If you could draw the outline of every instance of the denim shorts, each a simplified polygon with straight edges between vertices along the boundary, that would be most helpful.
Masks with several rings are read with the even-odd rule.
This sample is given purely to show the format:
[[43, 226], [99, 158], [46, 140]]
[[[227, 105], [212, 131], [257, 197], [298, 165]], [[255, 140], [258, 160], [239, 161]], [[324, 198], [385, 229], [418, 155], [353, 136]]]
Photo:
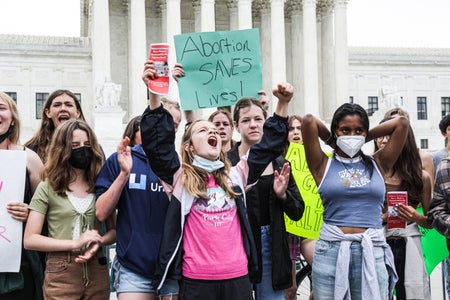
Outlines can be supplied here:
[[[156, 290], [153, 286], [153, 280], [144, 276], [140, 274], [135, 273], [121, 265], [116, 259], [114, 263], [115, 276], [115, 280], [114, 285], [117, 293], [127, 293], [125, 292], [134, 293], [156, 293]], [[163, 296], [178, 295], [179, 289], [178, 281], [170, 279], [166, 279], [161, 289], [159, 290], [158, 295]]]
[[[312, 280], [315, 299], [334, 299], [334, 294], [335, 280], [336, 276], [343, 276], [340, 274], [336, 274], [336, 264], [341, 242], [332, 242], [319, 239], [316, 244], [314, 258], [314, 262], [312, 266]], [[367, 300], [362, 298], [361, 280], [362, 270], [362, 250], [361, 243], [357, 242], [353, 242], [350, 247], [349, 286], [352, 300]], [[381, 296], [381, 300], [385, 300], [389, 299], [388, 292], [388, 274], [384, 259], [384, 249], [381, 247], [373, 247], [377, 277]]]

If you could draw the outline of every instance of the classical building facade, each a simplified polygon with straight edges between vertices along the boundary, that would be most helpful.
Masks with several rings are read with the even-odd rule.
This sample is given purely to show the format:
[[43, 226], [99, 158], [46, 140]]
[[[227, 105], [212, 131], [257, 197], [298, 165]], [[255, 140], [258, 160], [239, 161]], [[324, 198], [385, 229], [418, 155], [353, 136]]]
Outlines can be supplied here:
[[[150, 44], [164, 42], [173, 45], [173, 36], [182, 33], [205, 31], [219, 31], [258, 28], [260, 33], [264, 89], [269, 90], [280, 80], [294, 83], [296, 93], [290, 113], [302, 114], [310, 112], [329, 122], [337, 106], [348, 101], [359, 103], [372, 114], [372, 124], [379, 121], [383, 112], [391, 106], [403, 106], [410, 113], [418, 144], [427, 149], [440, 149], [444, 146], [437, 125], [442, 115], [450, 112], [450, 49], [356, 48], [347, 47], [347, 27], [346, 12], [348, 0], [105, 0], [80, 0], [81, 37], [47, 37], [0, 35], [0, 89], [16, 98], [22, 121], [22, 142], [30, 137], [39, 125], [42, 105], [48, 93], [60, 88], [70, 89], [79, 96], [85, 116], [94, 127], [107, 153], [113, 151], [121, 134], [122, 126], [130, 117], [141, 113], [147, 105], [146, 89], [141, 79], [143, 64], [147, 57]], [[170, 63], [176, 62], [175, 51], [171, 51]], [[177, 97], [176, 87], [172, 96]]]

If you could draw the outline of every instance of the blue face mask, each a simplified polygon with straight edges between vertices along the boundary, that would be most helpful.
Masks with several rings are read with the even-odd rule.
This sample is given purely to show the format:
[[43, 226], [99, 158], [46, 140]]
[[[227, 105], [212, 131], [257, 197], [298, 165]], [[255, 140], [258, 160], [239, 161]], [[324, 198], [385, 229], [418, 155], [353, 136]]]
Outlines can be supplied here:
[[209, 160], [196, 155], [195, 154], [194, 159], [192, 165], [203, 169], [210, 173], [211, 173], [215, 171], [224, 167], [224, 163], [218, 159], [214, 161]]

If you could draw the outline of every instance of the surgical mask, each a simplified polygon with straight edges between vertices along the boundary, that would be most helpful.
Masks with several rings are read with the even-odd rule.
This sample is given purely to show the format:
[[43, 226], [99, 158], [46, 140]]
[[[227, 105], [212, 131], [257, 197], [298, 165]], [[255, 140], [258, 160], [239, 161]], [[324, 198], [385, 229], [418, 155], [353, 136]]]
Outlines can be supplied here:
[[203, 169], [210, 173], [224, 167], [224, 163], [218, 159], [214, 161], [209, 160], [205, 158], [195, 155], [192, 164], [195, 166]]
[[85, 170], [88, 169], [91, 163], [93, 155], [93, 151], [91, 147], [84, 146], [78, 148], [72, 149], [70, 159], [69, 157], [69, 162], [74, 168], [81, 169]]
[[360, 151], [362, 147], [365, 143], [365, 136], [359, 135], [354, 135], [352, 136], [348, 135], [345, 135], [337, 137], [336, 141], [336, 145], [346, 154], [351, 158], [352, 158]]

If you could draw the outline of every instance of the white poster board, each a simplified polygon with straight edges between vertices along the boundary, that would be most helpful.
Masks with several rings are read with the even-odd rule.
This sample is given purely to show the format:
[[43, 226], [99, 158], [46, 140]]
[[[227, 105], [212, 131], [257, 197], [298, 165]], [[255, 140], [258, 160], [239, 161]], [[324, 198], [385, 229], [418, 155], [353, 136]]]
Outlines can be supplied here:
[[22, 243], [22, 230], [23, 226], [22, 222], [13, 219], [7, 211], [6, 206], [8, 202], [23, 202], [24, 195], [26, 168], [26, 151], [20, 150], [0, 150], [0, 272], [18, 272], [20, 267]]

